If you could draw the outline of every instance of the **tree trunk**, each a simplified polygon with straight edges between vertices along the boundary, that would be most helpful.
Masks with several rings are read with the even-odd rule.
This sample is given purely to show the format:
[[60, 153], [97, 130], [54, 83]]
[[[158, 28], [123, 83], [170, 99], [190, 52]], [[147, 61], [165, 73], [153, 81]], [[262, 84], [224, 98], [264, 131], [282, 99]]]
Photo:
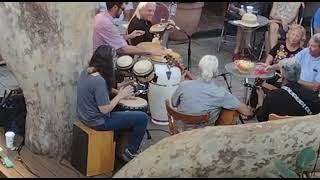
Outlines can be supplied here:
[[94, 3], [40, 2], [0, 2], [0, 22], [1, 26], [0, 31], [0, 51], [3, 57], [14, 74], [23, 92], [26, 99], [27, 110], [26, 129], [25, 139], [27, 147], [31, 149], [34, 153], [53, 156], [60, 156], [68, 152], [71, 144], [72, 125], [76, 118], [76, 83], [81, 71], [87, 63], [92, 54], [92, 28], [94, 13]]
[[231, 126], [224, 126], [208, 127], [184, 132], [164, 139], [147, 149], [121, 169], [117, 173], [114, 177], [189, 177], [222, 177], [226, 178], [233, 177], [249, 178], [260, 177], [265, 177], [267, 172], [276, 171], [273, 162], [276, 159], [282, 160], [292, 168], [295, 167], [296, 154], [305, 147], [312, 147], [316, 152], [320, 142], [319, 136], [320, 132], [320, 114], [314, 116], [290, 118], [291, 119], [259, 123]]

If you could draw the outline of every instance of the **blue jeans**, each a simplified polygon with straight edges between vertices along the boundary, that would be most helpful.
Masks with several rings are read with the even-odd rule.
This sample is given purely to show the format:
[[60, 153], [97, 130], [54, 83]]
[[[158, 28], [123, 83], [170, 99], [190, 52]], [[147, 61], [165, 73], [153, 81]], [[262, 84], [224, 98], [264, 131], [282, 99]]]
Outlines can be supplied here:
[[148, 116], [146, 113], [139, 111], [116, 111], [110, 113], [110, 117], [106, 117], [104, 125], [102, 125], [95, 128], [98, 130], [113, 130], [118, 131], [122, 129], [131, 129], [128, 141], [127, 147], [131, 153], [136, 153], [138, 150], [143, 139], [146, 129], [148, 120]]

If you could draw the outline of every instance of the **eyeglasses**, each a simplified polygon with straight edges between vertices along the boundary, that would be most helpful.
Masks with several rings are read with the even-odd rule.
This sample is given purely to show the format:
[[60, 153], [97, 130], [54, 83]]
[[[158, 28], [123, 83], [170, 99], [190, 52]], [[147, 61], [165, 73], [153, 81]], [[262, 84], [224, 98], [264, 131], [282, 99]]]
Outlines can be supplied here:
[[120, 7], [119, 7], [122, 11], [126, 10], [124, 9], [126, 8], [122, 6]]

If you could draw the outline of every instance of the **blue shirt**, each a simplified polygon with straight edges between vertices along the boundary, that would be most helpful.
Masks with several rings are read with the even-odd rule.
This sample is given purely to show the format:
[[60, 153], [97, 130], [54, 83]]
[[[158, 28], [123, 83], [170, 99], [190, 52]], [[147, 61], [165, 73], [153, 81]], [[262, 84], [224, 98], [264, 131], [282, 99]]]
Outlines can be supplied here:
[[314, 15], [313, 20], [313, 28], [320, 28], [320, 9], [319, 7]]
[[173, 106], [177, 107], [178, 111], [187, 113], [192, 114], [202, 114], [209, 113], [209, 122], [214, 123], [217, 119], [222, 108], [231, 109], [237, 109], [241, 104], [239, 100], [233, 95], [224, 88], [218, 86], [212, 81], [207, 82], [202, 80], [189, 80], [181, 82], [176, 90], [173, 94], [171, 100]]
[[301, 68], [301, 71], [300, 80], [311, 82], [320, 82], [320, 57], [315, 58], [310, 55], [309, 48], [304, 48], [304, 49], [295, 55], [295, 57], [296, 61], [300, 64]]
[[110, 113], [105, 114], [101, 112], [98, 107], [99, 106], [110, 104], [109, 94], [105, 80], [103, 79], [101, 75], [95, 76], [88, 74], [85, 69], [81, 74], [77, 86], [77, 114], [81, 121], [87, 125], [91, 127], [96, 127], [100, 125], [104, 124], [106, 117], [110, 116]]

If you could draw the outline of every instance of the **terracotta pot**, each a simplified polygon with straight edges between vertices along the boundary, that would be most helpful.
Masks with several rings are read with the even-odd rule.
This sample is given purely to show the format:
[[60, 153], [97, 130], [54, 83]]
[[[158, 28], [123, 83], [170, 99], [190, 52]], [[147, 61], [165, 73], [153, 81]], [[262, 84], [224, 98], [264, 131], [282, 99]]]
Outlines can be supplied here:
[[[193, 3], [178, 3], [177, 9], [176, 11], [176, 15], [174, 19], [177, 26], [188, 33], [190, 35], [197, 31], [198, 26], [204, 4], [204, 2], [195, 2]], [[186, 35], [183, 33], [176, 30], [170, 34], [170, 39], [173, 40], [183, 40], [187, 39]]]

